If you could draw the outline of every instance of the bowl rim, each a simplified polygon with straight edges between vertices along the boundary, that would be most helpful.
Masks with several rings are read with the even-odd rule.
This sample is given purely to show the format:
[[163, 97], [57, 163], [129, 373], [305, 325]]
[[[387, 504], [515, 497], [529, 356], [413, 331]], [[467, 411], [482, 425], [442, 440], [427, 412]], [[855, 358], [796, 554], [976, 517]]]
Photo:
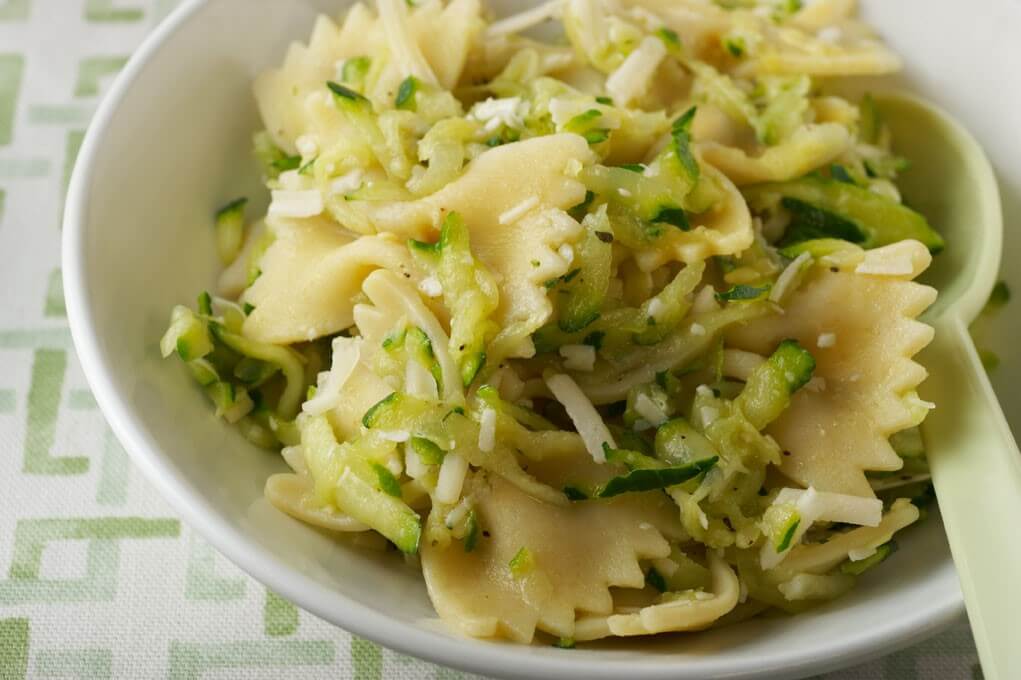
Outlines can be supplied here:
[[556, 656], [523, 654], [518, 646], [462, 639], [400, 621], [322, 585], [291, 568], [277, 563], [274, 556], [216, 514], [212, 506], [173, 468], [134, 412], [130, 399], [118, 391], [102, 351], [89, 294], [85, 286], [89, 266], [85, 254], [93, 166], [119, 106], [152, 59], [213, 0], [185, 0], [142, 41], [101, 102], [90, 123], [69, 183], [63, 222], [62, 263], [68, 319], [74, 346], [85, 376], [110, 427], [150, 484], [193, 529], [244, 571], [309, 612], [348, 631], [402, 653], [469, 672], [506, 677], [575, 679], [632, 677], [636, 679], [702, 678], [722, 673], [729, 678], [776, 677], [778, 673], [794, 678], [844, 667], [890, 652], [935, 634], [957, 620], [965, 610], [962, 595], [957, 588], [932, 601], [928, 609], [909, 612], [895, 621], [884, 621], [852, 631], [829, 646], [744, 659], [721, 668], [717, 657], [684, 660], [650, 655], [645, 662], [628, 659], [586, 658], [585, 650], [559, 651]]

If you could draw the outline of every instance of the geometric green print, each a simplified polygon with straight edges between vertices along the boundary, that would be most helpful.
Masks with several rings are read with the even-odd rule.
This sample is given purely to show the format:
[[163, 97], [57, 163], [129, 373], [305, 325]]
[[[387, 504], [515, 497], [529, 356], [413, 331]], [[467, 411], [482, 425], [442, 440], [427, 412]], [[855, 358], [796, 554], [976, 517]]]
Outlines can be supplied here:
[[291, 635], [297, 631], [299, 624], [299, 612], [296, 606], [267, 588], [264, 609], [264, 626], [266, 635], [274, 637], [281, 637]]
[[382, 649], [375, 643], [356, 637], [352, 637], [350, 649], [352, 662], [354, 667], [354, 676], [359, 679], [374, 680], [382, 677]]
[[0, 0], [0, 21], [19, 21], [27, 19], [29, 12], [30, 0]]
[[[76, 678], [102, 680], [112, 677], [112, 651], [108, 649], [44, 649], [36, 653], [36, 676], [44, 677]], [[0, 619], [0, 680], [21, 680], [26, 677], [28, 668], [30, 628], [29, 620], [25, 618]]]
[[122, 8], [114, 7], [114, 0], [88, 0], [85, 5], [85, 19], [90, 22], [134, 22], [144, 18], [144, 11], [137, 7], [128, 7]]
[[82, 680], [105, 680], [112, 677], [112, 668], [113, 654], [111, 649], [44, 649], [36, 653], [35, 674], [39, 677], [68, 678], [78, 678]]
[[26, 675], [28, 663], [29, 639], [29, 620], [25, 618], [0, 619], [0, 680], [19, 680]]
[[50, 454], [54, 443], [62, 389], [67, 363], [67, 353], [63, 350], [37, 349], [35, 355], [29, 392], [23, 467], [24, 473], [44, 475], [76, 475], [85, 473], [90, 465], [87, 457], [57, 457]]
[[124, 56], [98, 56], [84, 59], [80, 64], [74, 93], [75, 97], [88, 97], [97, 96], [100, 91], [100, 80], [104, 77], [118, 72], [126, 63], [128, 58]]
[[246, 580], [243, 576], [229, 577], [220, 577], [215, 574], [216, 559], [222, 559], [213, 547], [193, 533], [191, 540], [190, 552], [185, 581], [185, 597], [190, 600], [205, 601], [227, 601], [240, 599], [244, 597], [246, 586]]
[[214, 670], [303, 666], [320, 666], [333, 664], [336, 650], [332, 641], [280, 640], [267, 640], [218, 643], [195, 643], [175, 641], [170, 643], [169, 668], [170, 680], [199, 680], [205, 672]]
[[2, 54], [0, 58], [0, 146], [7, 146], [12, 140], [14, 119], [24, 66], [24, 56], [15, 54]]
[[[108, 517], [104, 518], [55, 519], [21, 519], [17, 524], [8, 581], [0, 581], [0, 604], [11, 605], [30, 603], [53, 603], [113, 600], [116, 594], [119, 572], [120, 545], [122, 541], [132, 539], [173, 538], [180, 534], [180, 522], [175, 519], [151, 519], [136, 517]], [[48, 544], [69, 540], [88, 540], [86, 574], [76, 579], [40, 579], [43, 552]]]

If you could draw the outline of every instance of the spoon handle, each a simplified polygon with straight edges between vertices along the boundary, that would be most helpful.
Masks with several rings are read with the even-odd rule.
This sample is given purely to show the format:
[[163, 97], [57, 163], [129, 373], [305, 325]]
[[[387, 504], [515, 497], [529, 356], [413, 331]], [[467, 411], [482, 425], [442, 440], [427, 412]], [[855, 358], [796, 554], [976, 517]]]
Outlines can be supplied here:
[[963, 321], [951, 315], [938, 324], [933, 344], [927, 349], [927, 366], [938, 367], [924, 384], [926, 397], [937, 403], [939, 411], [926, 421], [923, 427], [934, 484], [945, 529], [961, 584], [982, 667], [987, 680], [1021, 679], [1021, 638], [1019, 634], [1021, 607], [1021, 455]]

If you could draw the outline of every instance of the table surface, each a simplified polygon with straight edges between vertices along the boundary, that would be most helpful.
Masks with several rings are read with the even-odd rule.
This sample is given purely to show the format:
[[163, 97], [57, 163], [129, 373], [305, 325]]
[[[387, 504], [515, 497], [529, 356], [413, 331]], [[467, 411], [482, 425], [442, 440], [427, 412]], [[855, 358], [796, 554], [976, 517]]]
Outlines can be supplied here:
[[[5, 254], [0, 270], [0, 677], [171, 678], [224, 677], [459, 678], [468, 676], [392, 652], [353, 636], [295, 607], [237, 569], [184, 524], [136, 471], [99, 413], [73, 352], [63, 302], [60, 264], [60, 221], [67, 182], [91, 114], [115, 75], [148, 32], [171, 11], [178, 0], [0, 0], [0, 253]], [[826, 675], [827, 680], [939, 678], [945, 680], [970, 679], [980, 674], [971, 634], [963, 618], [945, 633], [906, 650], [845, 671]]]

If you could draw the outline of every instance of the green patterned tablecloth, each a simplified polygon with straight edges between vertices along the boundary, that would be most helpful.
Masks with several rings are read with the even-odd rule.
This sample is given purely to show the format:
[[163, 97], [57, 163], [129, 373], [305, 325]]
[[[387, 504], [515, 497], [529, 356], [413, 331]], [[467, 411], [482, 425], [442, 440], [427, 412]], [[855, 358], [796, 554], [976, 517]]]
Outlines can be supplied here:
[[[59, 260], [63, 196], [85, 129], [100, 97], [141, 39], [175, 6], [177, 0], [0, 0], [0, 447], [0, 678], [51, 677], [105, 678], [202, 677], [456, 678], [463, 675], [400, 655], [354, 637], [300, 610], [243, 574], [183, 523], [133, 468], [99, 413], [75, 359], [65, 316]], [[964, 620], [949, 631], [906, 651], [830, 676], [829, 680], [938, 678], [945, 680], [972, 678], [977, 672], [976, 653]]]

